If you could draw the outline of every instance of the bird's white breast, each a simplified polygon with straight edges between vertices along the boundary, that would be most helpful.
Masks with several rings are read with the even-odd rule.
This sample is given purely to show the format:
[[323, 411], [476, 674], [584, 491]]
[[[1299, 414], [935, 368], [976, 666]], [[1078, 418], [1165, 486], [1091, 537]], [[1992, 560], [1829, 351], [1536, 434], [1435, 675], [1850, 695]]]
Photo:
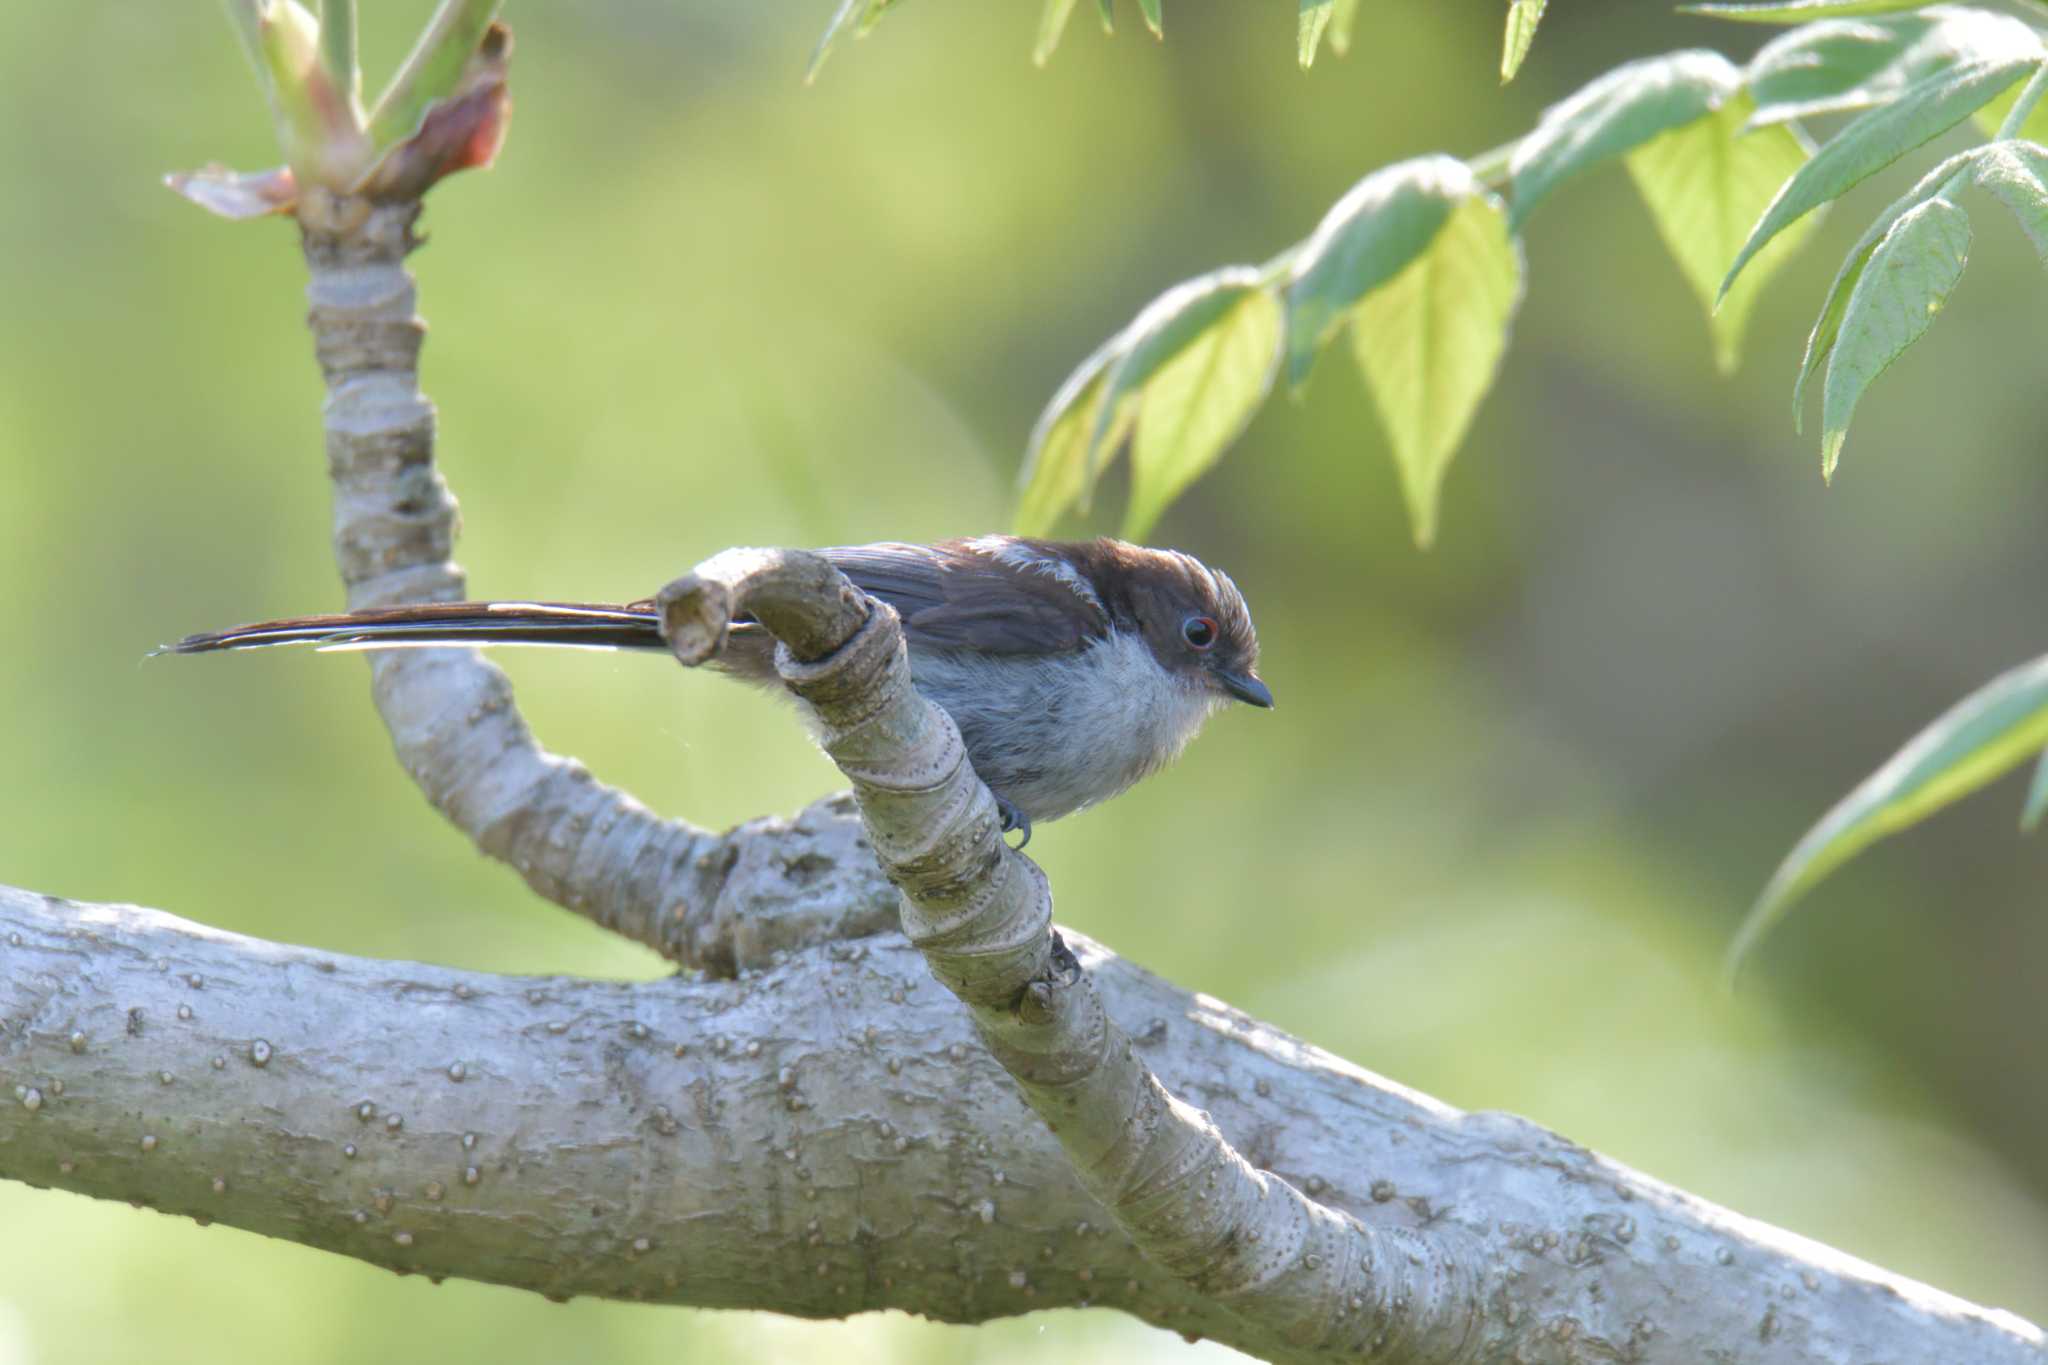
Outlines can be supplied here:
[[916, 686], [948, 709], [959, 726], [979, 776], [1034, 821], [1053, 819], [1116, 795], [1176, 757], [1221, 702], [1196, 674], [1175, 675], [1161, 667], [1144, 641], [1131, 631], [1117, 631], [1070, 654], [1037, 657], [993, 656], [962, 650], [912, 650], [910, 659]]

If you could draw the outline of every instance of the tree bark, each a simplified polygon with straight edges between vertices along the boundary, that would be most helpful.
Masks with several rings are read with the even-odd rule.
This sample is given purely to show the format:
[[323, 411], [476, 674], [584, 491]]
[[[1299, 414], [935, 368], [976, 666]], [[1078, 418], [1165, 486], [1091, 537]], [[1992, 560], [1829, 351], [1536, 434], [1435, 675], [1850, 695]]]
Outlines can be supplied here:
[[[1115, 1306], [1155, 1324], [1232, 1343], [1244, 1340], [1235, 1314], [1141, 1254], [1082, 1186], [1066, 1155], [979, 1042], [967, 1012], [932, 982], [917, 952], [895, 935], [791, 951], [781, 965], [734, 980], [681, 976], [647, 984], [504, 977], [339, 955], [243, 938], [135, 907], [90, 905], [0, 887], [0, 1176], [218, 1221], [410, 1272], [475, 1278], [539, 1291], [834, 1317], [885, 1306], [967, 1323], [1053, 1306]], [[1063, 930], [1113, 1020], [1154, 1074], [1202, 1107], [1251, 1163], [1372, 1230], [1458, 1239], [1493, 1266], [1489, 1321], [1506, 1331], [1453, 1360], [2036, 1363], [2048, 1358], [2040, 1331], [1690, 1197], [1510, 1115], [1459, 1113], [1166, 982]]]

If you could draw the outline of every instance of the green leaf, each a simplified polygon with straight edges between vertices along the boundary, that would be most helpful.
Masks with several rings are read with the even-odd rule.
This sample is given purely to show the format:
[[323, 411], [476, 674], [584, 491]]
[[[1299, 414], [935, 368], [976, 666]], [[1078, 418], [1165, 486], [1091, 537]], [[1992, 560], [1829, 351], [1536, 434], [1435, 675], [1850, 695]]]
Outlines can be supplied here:
[[352, 104], [360, 97], [360, 72], [357, 56], [355, 0], [322, 0], [319, 18], [322, 62], [334, 87]]
[[869, 0], [861, 16], [855, 31], [855, 38], [866, 37], [879, 23], [884, 14], [900, 0]]
[[1778, 232], [1965, 118], [2040, 62], [2036, 56], [1960, 65], [1912, 85], [1893, 102], [1860, 115], [1823, 146], [1784, 187], [1756, 225], [1720, 287], [1724, 296], [1745, 264]]
[[[1097, 349], [1064, 381], [1033, 427], [1019, 481], [1021, 494], [1016, 524], [1018, 534], [1039, 535], [1049, 531], [1063, 513], [1091, 489], [1088, 453], [1104, 395], [1106, 372], [1122, 339], [1121, 334]], [[1112, 421], [1111, 447], [1121, 441], [1135, 415], [1136, 399], [1126, 400], [1124, 421]]]
[[850, 30], [855, 38], [866, 37], [898, 0], [841, 0], [815, 48], [804, 77], [806, 84], [814, 82], [825, 61], [841, 36]]
[[1057, 47], [1077, 0], [1046, 0], [1041, 16], [1039, 30], [1033, 52], [1033, 62], [1041, 67], [1045, 65]]
[[1802, 430], [1805, 387], [1832, 353], [1850, 296], [1862, 277], [1872, 253], [1901, 215], [1943, 192], [1951, 178], [1972, 168], [1991, 149], [1982, 146], [1961, 152], [1940, 163], [1874, 221], [1849, 252], [1829, 288], [1821, 312], [1810, 332], [1794, 392], [1794, 428]]
[[1819, 21], [1796, 28], [1764, 44], [1745, 67], [1745, 81], [1758, 106], [1754, 118], [1758, 125], [1841, 110], [1867, 108], [1929, 72], [1919, 68], [1906, 75], [1903, 55], [1933, 24], [1925, 15], [1909, 14], [1886, 19]]
[[1507, 16], [1500, 73], [1503, 85], [1511, 82], [1527, 55], [1547, 4], [1547, 0], [1511, 0]]
[[1146, 24], [1156, 39], [1164, 36], [1161, 11], [1161, 0], [1138, 0], [1139, 8]]
[[1418, 545], [1426, 548], [1435, 537], [1439, 489], [1448, 465], [1493, 377], [1520, 294], [1521, 258], [1498, 199], [1480, 190], [1459, 204], [1425, 250], [1387, 285], [1363, 297], [1351, 332], [1355, 354], [1383, 421], [1401, 479]]
[[2044, 750], [2035, 770], [2023, 808], [2021, 819], [2021, 832], [2030, 833], [2037, 828], [2044, 813], [2048, 813], [2048, 750]]
[[2048, 744], [2048, 657], [2004, 673], [1945, 712], [1832, 809], [1796, 845], [1777, 870], [1742, 925], [1728, 956], [1731, 972], [1798, 898], [1855, 854], [1882, 837], [1903, 829], [1991, 782]]
[[1517, 231], [1538, 202], [1564, 180], [1714, 110], [1740, 86], [1740, 72], [1718, 53], [1693, 50], [1640, 60], [1615, 69], [1546, 111], [1533, 131], [1519, 144], [1510, 163], [1513, 191], [1512, 227]]
[[1631, 152], [1625, 163], [1666, 244], [1709, 315], [1718, 366], [1725, 374], [1735, 369], [1748, 316], [1767, 279], [1804, 239], [1805, 226], [1781, 235], [1719, 308], [1715, 308], [1717, 285], [1757, 216], [1810, 155], [1810, 145], [1790, 127], [1776, 126], [1744, 131], [1753, 106], [1747, 94], [1736, 94], [1710, 115], [1669, 131]]
[[1298, 17], [1298, 62], [1303, 69], [1310, 68], [1333, 14], [1334, 0], [1299, 0]]
[[1341, 57], [1347, 54], [1350, 49], [1359, 0], [1334, 0], [1329, 33], [1329, 42], [1334, 52]]
[[2012, 212], [2044, 263], [2048, 267], [2048, 151], [2030, 141], [2006, 141], [1982, 147], [1974, 163], [1974, 182], [1994, 196]]
[[1127, 398], [1133, 397], [1166, 365], [1250, 293], [1261, 289], [1261, 273], [1250, 267], [1227, 267], [1173, 286], [1148, 305], [1111, 343], [1104, 404], [1097, 415], [1087, 448], [1087, 487], [1091, 488], [1116, 450], [1111, 435]]
[[432, 107], [455, 92], [502, 6], [502, 0], [443, 0], [410, 53], [377, 99], [369, 117], [368, 131], [372, 147], [381, 153], [415, 136]]
[[1746, 68], [1746, 80], [1759, 105], [1754, 121], [1761, 124], [1885, 104], [1916, 82], [1960, 64], [2042, 53], [2041, 40], [2029, 26], [2009, 16], [1979, 9], [1939, 7], [1922, 13], [1870, 20], [1839, 20], [1816, 23], [1793, 30], [1765, 45]]
[[1771, 0], [1767, 3], [1707, 3], [1677, 6], [1678, 12], [1696, 16], [1748, 22], [1776, 24], [1800, 24], [1811, 20], [1891, 13], [1924, 8], [1928, 0]]
[[[2005, 119], [2022, 93], [2022, 88], [2016, 87], [2003, 93], [1978, 110], [1972, 117], [1988, 136], [1997, 137]], [[2027, 142], [2048, 145], [2048, 100], [2033, 108], [2016, 137]]]
[[1316, 354], [1364, 296], [1396, 275], [1425, 250], [1453, 211], [1477, 187], [1468, 166], [1454, 158], [1435, 154], [1386, 167], [1358, 182], [1326, 215], [1298, 254], [1289, 286], [1289, 382], [1298, 390], [1306, 381]]
[[1903, 212], [1878, 244], [1848, 300], [1825, 382], [1823, 400], [1823, 475], [1832, 478], [1855, 405], [1868, 384], [1928, 329], [1963, 272], [1972, 235], [1967, 212], [1938, 196]]
[[1105, 34], [1114, 34], [1114, 18], [1112, 0], [1098, 0], [1098, 9], [1101, 23]]
[[1285, 318], [1279, 298], [1268, 289], [1254, 289], [1240, 295], [1232, 305], [1158, 370], [1144, 387], [1132, 441], [1132, 496], [1121, 533], [1126, 540], [1142, 540], [1167, 506], [1216, 461], [1243, 430], [1271, 388], [1281, 352]]

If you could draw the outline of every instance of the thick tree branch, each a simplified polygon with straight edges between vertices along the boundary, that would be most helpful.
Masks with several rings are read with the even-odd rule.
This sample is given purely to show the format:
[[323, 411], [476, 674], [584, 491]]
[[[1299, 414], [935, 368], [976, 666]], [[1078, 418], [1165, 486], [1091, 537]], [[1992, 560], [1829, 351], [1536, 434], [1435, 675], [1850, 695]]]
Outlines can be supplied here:
[[[1061, 1149], [977, 1042], [968, 1017], [899, 939], [814, 947], [743, 981], [673, 979], [635, 984], [494, 976], [265, 944], [132, 907], [86, 905], [0, 887], [0, 1176], [227, 1223], [406, 1271], [482, 1279], [541, 1291], [834, 1316], [886, 1305], [962, 1322], [1062, 1305], [1111, 1305], [1173, 1329], [1241, 1341], [1231, 1313], [1142, 1256], [1097, 1208]], [[1861, 1365], [1874, 1361], [2030, 1362], [2048, 1360], [2039, 1331], [1704, 1203], [1508, 1115], [1455, 1113], [1145, 972], [1067, 933], [1111, 1017], [1155, 1073], [1201, 1105], [1251, 1161], [1374, 1231], [1459, 1232], [1499, 1261], [1503, 1341], [1470, 1359]]]

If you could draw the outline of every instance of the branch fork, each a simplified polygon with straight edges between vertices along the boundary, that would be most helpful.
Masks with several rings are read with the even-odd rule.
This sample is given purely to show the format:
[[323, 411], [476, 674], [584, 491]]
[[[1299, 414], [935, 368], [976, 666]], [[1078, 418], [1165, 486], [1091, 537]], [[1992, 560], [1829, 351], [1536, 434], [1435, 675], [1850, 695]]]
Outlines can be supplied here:
[[1379, 1352], [1399, 1342], [1419, 1360], [1459, 1360], [1481, 1333], [1474, 1250], [1461, 1234], [1369, 1228], [1245, 1160], [1205, 1114], [1175, 1098], [1138, 1058], [1130, 1038], [1110, 1019], [1091, 981], [1053, 935], [1051, 887], [1036, 864], [1002, 840], [996, 800], [971, 767], [955, 722], [913, 686], [900, 620], [890, 605], [867, 598], [823, 557], [802, 550], [734, 550], [712, 558], [656, 595], [662, 629], [679, 661], [692, 667], [715, 659], [736, 616], [754, 620], [777, 638], [777, 672], [814, 717], [821, 746], [850, 781], [881, 870], [900, 892], [904, 931], [939, 981], [968, 1007], [982, 1041], [1065, 1148], [1082, 1182], [1148, 1257], [1244, 1314], [1246, 1327], [1269, 1354]]

